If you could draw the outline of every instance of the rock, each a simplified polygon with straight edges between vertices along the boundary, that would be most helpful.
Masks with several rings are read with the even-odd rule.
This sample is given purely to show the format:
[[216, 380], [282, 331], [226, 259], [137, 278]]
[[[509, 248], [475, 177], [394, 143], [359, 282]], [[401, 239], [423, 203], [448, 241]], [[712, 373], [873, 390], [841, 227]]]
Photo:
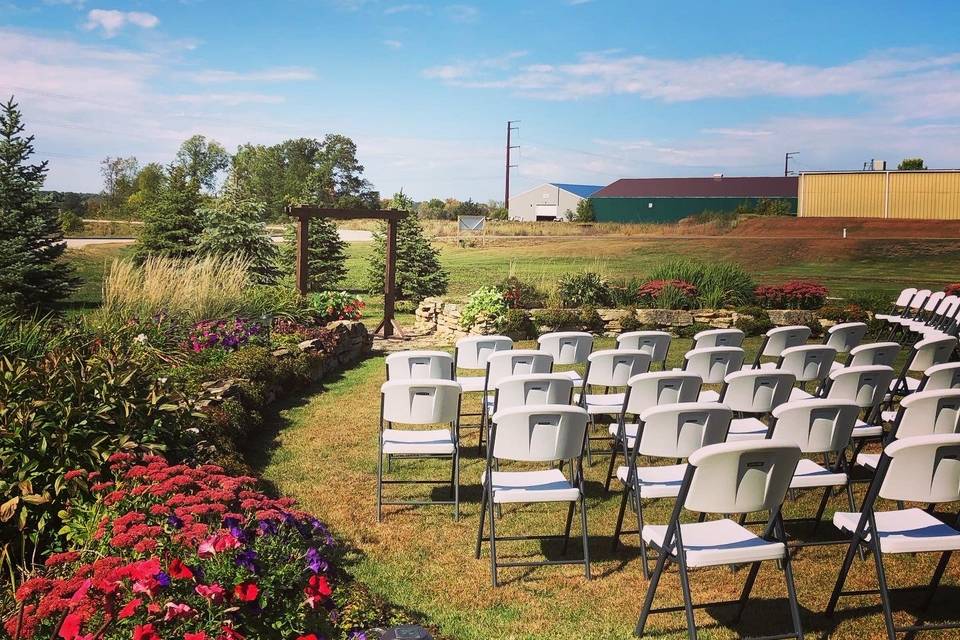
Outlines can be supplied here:
[[806, 325], [817, 319], [815, 312], [806, 310], [780, 309], [772, 309], [767, 311], [772, 323], [777, 326]]

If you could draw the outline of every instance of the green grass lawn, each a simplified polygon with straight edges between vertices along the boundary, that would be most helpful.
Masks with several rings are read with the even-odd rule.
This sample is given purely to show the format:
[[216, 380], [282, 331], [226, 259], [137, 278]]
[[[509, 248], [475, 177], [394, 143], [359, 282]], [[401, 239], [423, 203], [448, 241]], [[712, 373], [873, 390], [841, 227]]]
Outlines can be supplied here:
[[[378, 405], [378, 390], [384, 375], [383, 357], [373, 357], [329, 383], [324, 392], [277, 411], [266, 436], [252, 445], [266, 478], [285, 494], [296, 497], [302, 506], [323, 518], [356, 552], [348, 570], [374, 591], [409, 610], [419, 612], [443, 637], [470, 640], [497, 638], [568, 640], [630, 638], [645, 590], [635, 535], [625, 536], [620, 551], [611, 552], [611, 538], [620, 498], [619, 487], [606, 496], [603, 489], [607, 458], [599, 457], [586, 469], [593, 580], [585, 582], [580, 566], [501, 570], [501, 588], [491, 588], [487, 548], [478, 561], [472, 556], [477, 527], [483, 462], [475, 448], [477, 429], [463, 428], [462, 518], [453, 523], [449, 506], [411, 508], [385, 507], [385, 520], [378, 525], [375, 516], [375, 487]], [[858, 638], [882, 636], [882, 618], [876, 597], [846, 598], [835, 620], [827, 620], [822, 614], [845, 550], [843, 545], [802, 549], [794, 564], [803, 619], [809, 637]], [[761, 570], [751, 605], [740, 624], [733, 628], [729, 609], [709, 608], [697, 613], [703, 638], [727, 638], [787, 631], [789, 619], [782, 575], [771, 563]], [[565, 507], [556, 505], [507, 506], [497, 526], [501, 535], [562, 532]], [[694, 599], [700, 601], [736, 598], [747, 571], [720, 567], [692, 573]], [[895, 587], [928, 582], [937, 558], [902, 556], [887, 560], [888, 576]], [[502, 559], [560, 558], [556, 543], [515, 542], [498, 545]], [[948, 575], [928, 620], [956, 619], [960, 591], [955, 570]], [[685, 638], [683, 613], [653, 616], [647, 629], [656, 637]], [[396, 467], [400, 476], [443, 477], [450, 463], [405, 461]], [[849, 575], [848, 589], [867, 589], [876, 586], [873, 562], [857, 562]], [[680, 605], [681, 599], [677, 573], [673, 569], [663, 576], [657, 606]], [[813, 515], [821, 494], [808, 492], [786, 504], [786, 518]], [[673, 504], [666, 499], [645, 504], [646, 522], [665, 523]], [[678, 339], [671, 350], [670, 365], [677, 364], [688, 342]], [[915, 613], [918, 596], [897, 594], [896, 599]], [[839, 495], [830, 502], [828, 513], [845, 506], [845, 499]], [[403, 495], [424, 498], [431, 490], [418, 487]], [[793, 534], [808, 534], [808, 524], [791, 526]], [[464, 410], [473, 410], [479, 395], [468, 396]], [[830, 538], [838, 534], [825, 524], [818, 535]], [[758, 348], [758, 339], [747, 340], [748, 357]], [[581, 551], [577, 537], [571, 545], [572, 558]], [[597, 348], [611, 347], [612, 339], [600, 339]], [[906, 624], [909, 616], [898, 612], [897, 623]], [[864, 484], [858, 486], [858, 499], [862, 498]], [[574, 536], [580, 535], [575, 518]]]

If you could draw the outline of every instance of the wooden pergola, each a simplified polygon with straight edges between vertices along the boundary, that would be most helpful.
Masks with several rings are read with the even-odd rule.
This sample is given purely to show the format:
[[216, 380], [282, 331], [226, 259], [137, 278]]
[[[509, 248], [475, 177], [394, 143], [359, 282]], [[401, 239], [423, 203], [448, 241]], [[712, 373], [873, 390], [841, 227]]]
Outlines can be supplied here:
[[296, 236], [296, 284], [298, 292], [303, 295], [309, 292], [309, 270], [308, 253], [309, 221], [314, 218], [342, 219], [375, 219], [387, 221], [387, 236], [386, 240], [383, 319], [374, 332], [386, 338], [398, 337], [403, 338], [403, 332], [395, 320], [396, 282], [397, 222], [408, 212], [400, 210], [379, 210], [326, 208], [306, 205], [288, 205], [286, 209], [287, 214], [297, 219]]

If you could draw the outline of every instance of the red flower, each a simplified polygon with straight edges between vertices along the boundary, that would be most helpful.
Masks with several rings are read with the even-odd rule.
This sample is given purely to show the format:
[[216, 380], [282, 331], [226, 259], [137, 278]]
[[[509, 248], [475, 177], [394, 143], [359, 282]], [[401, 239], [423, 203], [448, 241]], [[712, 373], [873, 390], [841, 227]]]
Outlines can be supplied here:
[[245, 602], [256, 600], [259, 594], [259, 587], [254, 582], [246, 581], [235, 586], [233, 594], [236, 599]]
[[59, 637], [65, 640], [75, 640], [80, 634], [82, 623], [81, 617], [75, 613], [70, 613], [65, 617], [58, 633]]
[[171, 562], [168, 568], [168, 574], [174, 579], [189, 579], [194, 577], [193, 571], [178, 558], [174, 558]]
[[140, 605], [142, 603], [142, 599], [138, 598], [134, 598], [129, 602], [118, 612], [117, 616], [120, 620], [131, 616], [135, 614], [137, 609]]
[[202, 631], [195, 633], [186, 632], [183, 637], [183, 640], [208, 640], [206, 633]]
[[315, 634], [311, 633], [309, 634], [302, 635], [297, 637], [296, 640], [319, 640], [319, 639]]
[[144, 625], [140, 625], [134, 628], [133, 635], [133, 640], [161, 640], [161, 637], [156, 632], [153, 624], [146, 624]]
[[332, 594], [332, 590], [325, 576], [315, 574], [310, 577], [307, 586], [304, 590], [307, 597], [306, 602], [311, 608], [315, 608], [321, 602], [327, 598]]
[[236, 631], [232, 628], [228, 626], [223, 626], [221, 635], [218, 638], [218, 640], [245, 640], [245, 636]]

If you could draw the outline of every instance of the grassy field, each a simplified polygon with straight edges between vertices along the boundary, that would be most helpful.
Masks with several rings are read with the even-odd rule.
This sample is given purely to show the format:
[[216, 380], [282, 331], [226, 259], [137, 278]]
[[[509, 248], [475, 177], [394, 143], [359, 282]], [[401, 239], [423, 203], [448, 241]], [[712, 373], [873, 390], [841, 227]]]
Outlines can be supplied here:
[[[626, 536], [619, 552], [611, 552], [611, 539], [620, 498], [619, 488], [604, 496], [605, 457], [586, 468], [593, 580], [586, 582], [579, 567], [502, 570], [500, 589], [491, 588], [487, 548], [478, 561], [473, 558], [483, 464], [474, 446], [465, 446], [462, 464], [462, 519], [454, 524], [449, 507], [385, 508], [385, 521], [375, 523], [375, 485], [378, 403], [378, 389], [383, 380], [383, 358], [374, 357], [329, 383], [324, 392], [277, 410], [272, 426], [251, 448], [266, 478], [322, 518], [355, 550], [349, 572], [386, 598], [418, 613], [444, 637], [468, 640], [496, 638], [565, 640], [629, 638], [645, 592], [635, 535]], [[804, 548], [794, 564], [807, 637], [870, 638], [883, 636], [883, 623], [876, 597], [845, 598], [834, 621], [822, 614], [845, 550], [844, 546]], [[730, 609], [708, 608], [697, 613], [704, 639], [785, 632], [789, 624], [783, 576], [772, 564], [762, 568], [753, 597], [741, 623], [732, 628]], [[555, 504], [506, 507], [497, 528], [500, 535], [561, 532], [565, 509]], [[721, 568], [696, 571], [692, 577], [694, 601], [736, 598], [747, 571]], [[928, 583], [936, 558], [905, 556], [886, 562], [893, 587]], [[960, 592], [955, 564], [927, 617], [930, 621], [956, 619]], [[560, 558], [556, 543], [511, 543], [498, 545], [504, 559]], [[653, 637], [682, 638], [686, 635], [682, 613], [653, 616], [648, 627]], [[849, 576], [848, 589], [876, 588], [873, 562], [856, 562]], [[671, 569], [661, 582], [657, 606], [680, 605], [681, 601], [677, 572]], [[404, 476], [444, 477], [445, 462], [404, 463], [398, 470]], [[806, 493], [786, 505], [785, 517], [812, 516], [821, 494]], [[664, 522], [672, 506], [669, 500], [656, 500], [644, 506], [648, 522]], [[897, 623], [906, 624], [921, 598], [899, 593], [896, 598], [910, 613], [897, 613]], [[671, 351], [671, 364], [677, 363], [687, 341], [678, 341]], [[475, 444], [476, 429], [463, 429], [464, 441]], [[846, 504], [839, 495], [831, 501], [829, 512]], [[800, 537], [810, 530], [800, 523], [790, 529]], [[837, 537], [831, 527], [823, 526], [820, 536]], [[758, 347], [756, 338], [746, 343], [748, 355]], [[576, 537], [570, 555], [576, 558], [581, 549]], [[475, 394], [465, 403], [465, 410], [473, 410]], [[613, 341], [604, 338], [597, 347], [610, 347]]]

